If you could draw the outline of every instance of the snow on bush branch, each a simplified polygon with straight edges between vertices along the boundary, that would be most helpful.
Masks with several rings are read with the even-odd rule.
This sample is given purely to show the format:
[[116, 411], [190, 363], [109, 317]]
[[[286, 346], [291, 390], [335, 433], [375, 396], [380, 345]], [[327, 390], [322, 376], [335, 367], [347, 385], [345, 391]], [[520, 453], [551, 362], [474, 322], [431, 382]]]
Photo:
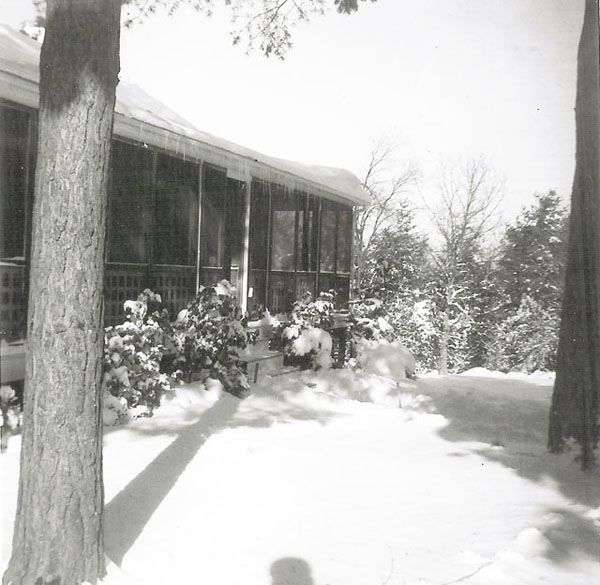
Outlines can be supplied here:
[[242, 312], [236, 300], [235, 289], [228, 281], [223, 280], [213, 286], [201, 288], [194, 300], [190, 302], [185, 310], [181, 311], [173, 326], [173, 342], [176, 352], [175, 365], [182, 370], [186, 379], [191, 380], [192, 376], [211, 377], [220, 380], [226, 390], [235, 395], [240, 396], [247, 392], [249, 386], [237, 352], [255, 341], [255, 334], [246, 332], [243, 326]]
[[193, 301], [181, 312], [174, 323], [170, 322], [168, 311], [162, 307], [161, 296], [147, 289], [134, 300], [127, 300], [124, 304], [126, 319], [122, 324], [105, 328], [104, 375], [103, 379], [105, 424], [114, 424], [138, 415], [149, 415], [183, 378], [189, 381], [196, 379], [204, 381], [208, 377], [218, 379], [229, 392], [239, 396], [248, 390], [248, 385], [236, 351], [254, 340], [254, 336], [245, 332], [240, 311], [235, 299], [235, 288], [224, 280], [211, 287], [202, 287]]
[[161, 296], [147, 289], [134, 300], [128, 300], [123, 304], [127, 320], [123, 324], [105, 328], [104, 375], [103, 381], [105, 412], [105, 424], [113, 424], [125, 420], [132, 415], [143, 413], [152, 414], [153, 409], [159, 405], [161, 397], [172, 389], [179, 379], [181, 372], [177, 371], [170, 374], [161, 371], [161, 362], [170, 343], [170, 325], [166, 309], [160, 310]]

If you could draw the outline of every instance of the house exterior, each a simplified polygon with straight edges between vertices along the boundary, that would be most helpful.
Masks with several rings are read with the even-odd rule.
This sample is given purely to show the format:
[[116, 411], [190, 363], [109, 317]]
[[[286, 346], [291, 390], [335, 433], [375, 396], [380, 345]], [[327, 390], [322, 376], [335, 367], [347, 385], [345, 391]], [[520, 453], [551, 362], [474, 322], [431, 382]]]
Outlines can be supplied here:
[[[209, 285], [225, 277], [236, 286], [242, 308], [250, 312], [265, 306], [275, 313], [288, 310], [301, 293], [335, 289], [341, 302], [349, 299], [354, 207], [370, 203], [357, 178], [347, 171], [290, 162], [264, 155], [200, 131], [135, 86], [121, 82], [117, 89], [108, 202], [105, 291], [105, 325], [123, 321], [123, 302], [149, 287], [160, 294], [172, 314], [186, 305], [201, 284]], [[0, 327], [4, 339], [14, 339], [25, 336], [28, 252], [31, 238], [31, 218], [36, 158], [39, 45], [13, 29], [0, 24]]]

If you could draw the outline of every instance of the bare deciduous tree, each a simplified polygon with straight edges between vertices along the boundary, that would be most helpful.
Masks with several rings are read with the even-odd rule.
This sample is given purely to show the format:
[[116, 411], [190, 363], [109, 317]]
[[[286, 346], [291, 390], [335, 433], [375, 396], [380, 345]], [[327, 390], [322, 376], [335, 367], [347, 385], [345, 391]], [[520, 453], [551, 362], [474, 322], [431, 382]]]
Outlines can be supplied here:
[[371, 246], [374, 236], [391, 223], [400, 209], [404, 201], [403, 195], [410, 186], [416, 183], [418, 175], [417, 170], [411, 163], [396, 173], [389, 172], [394, 152], [394, 146], [379, 141], [371, 151], [369, 162], [362, 183], [363, 188], [367, 191], [371, 198], [373, 204], [356, 212], [355, 241], [354, 249], [355, 253], [354, 264], [355, 262], [354, 283], [355, 288], [359, 288], [363, 280], [365, 258]]
[[447, 374], [449, 357], [448, 353], [450, 340], [456, 320], [465, 315], [465, 304], [463, 300], [469, 293], [467, 284], [470, 266], [482, 249], [486, 238], [499, 224], [498, 210], [503, 197], [503, 184], [493, 173], [484, 159], [480, 158], [461, 164], [442, 167], [439, 183], [439, 201], [437, 205], [425, 203], [430, 219], [440, 240], [438, 246], [432, 249], [431, 256], [437, 284], [437, 297], [436, 303], [440, 317], [440, 352], [438, 368], [441, 374]]

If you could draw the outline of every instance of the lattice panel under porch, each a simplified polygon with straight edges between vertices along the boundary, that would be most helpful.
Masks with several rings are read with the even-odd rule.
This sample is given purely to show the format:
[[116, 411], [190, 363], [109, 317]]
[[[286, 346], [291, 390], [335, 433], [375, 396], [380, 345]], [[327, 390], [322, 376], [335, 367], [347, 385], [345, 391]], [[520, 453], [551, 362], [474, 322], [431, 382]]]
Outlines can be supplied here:
[[7, 338], [8, 340], [25, 337], [26, 331], [26, 314], [27, 304], [24, 292], [24, 266], [9, 264], [0, 264], [0, 335]]
[[307, 292], [310, 292], [314, 301], [315, 297], [316, 274], [310, 274], [296, 273], [296, 287], [295, 300], [299, 300], [302, 299], [302, 295]]
[[295, 300], [294, 295], [294, 273], [285, 274], [272, 272], [270, 276], [268, 300], [268, 307], [272, 315], [283, 313], [290, 311]]
[[135, 300], [138, 296], [147, 286], [147, 278], [145, 269], [125, 267], [121, 268], [107, 267], [105, 277], [104, 297], [105, 307], [105, 316], [104, 320], [105, 326], [110, 326], [122, 323], [125, 319], [125, 315], [123, 305], [126, 300]]
[[155, 292], [161, 295], [163, 307], [167, 308], [173, 321], [177, 315], [195, 296], [195, 291], [196, 281], [194, 268], [186, 268], [154, 267], [150, 282], [150, 288]]
[[327, 293], [330, 289], [334, 288], [334, 274], [319, 273], [319, 283], [318, 287], [317, 296], [321, 293]]

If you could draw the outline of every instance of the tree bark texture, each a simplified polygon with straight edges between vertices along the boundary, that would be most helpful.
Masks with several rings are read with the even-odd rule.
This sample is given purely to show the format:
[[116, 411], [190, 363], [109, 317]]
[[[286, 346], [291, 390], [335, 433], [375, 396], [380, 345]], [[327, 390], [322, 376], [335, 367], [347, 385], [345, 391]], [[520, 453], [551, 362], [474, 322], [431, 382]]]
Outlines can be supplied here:
[[28, 341], [20, 479], [12, 556], [2, 582], [17, 585], [61, 585], [95, 583], [105, 572], [102, 513], [103, 508], [101, 398], [101, 384], [103, 341], [102, 304], [107, 185], [115, 96], [119, 67], [120, 0], [48, 0], [45, 38], [41, 54], [38, 156], [36, 172], [28, 324]]
[[576, 110], [576, 167], [571, 202], [568, 254], [557, 362], [557, 369], [550, 418], [548, 447], [553, 452], [563, 451], [566, 439], [573, 438], [581, 445], [583, 468], [589, 468], [593, 461], [593, 450], [599, 439], [600, 358], [600, 134], [599, 17], [597, 0], [586, 0], [585, 14], [578, 55], [578, 72]]

